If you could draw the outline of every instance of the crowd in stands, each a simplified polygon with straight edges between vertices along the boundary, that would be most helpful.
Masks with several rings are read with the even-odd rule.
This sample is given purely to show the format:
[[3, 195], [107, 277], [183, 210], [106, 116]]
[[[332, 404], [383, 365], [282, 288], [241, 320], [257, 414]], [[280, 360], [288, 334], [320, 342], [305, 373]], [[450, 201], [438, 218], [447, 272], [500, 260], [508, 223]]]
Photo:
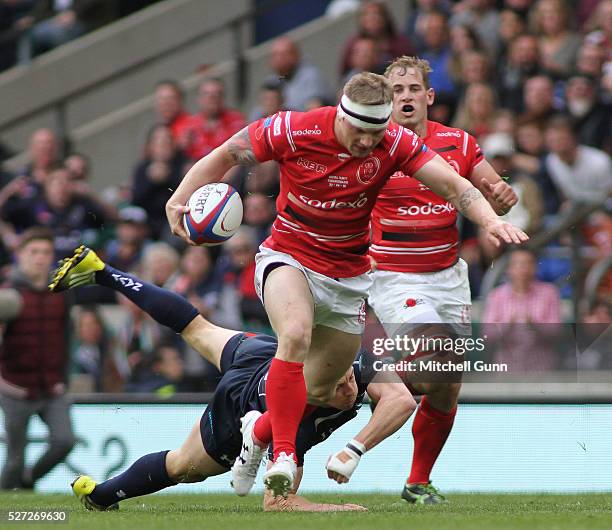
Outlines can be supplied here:
[[154, 3], [160, 0], [0, 0], [0, 71], [18, 64], [26, 65], [35, 57], [127, 15]]
[[[434, 70], [429, 79], [436, 94], [429, 118], [464, 129], [475, 136], [490, 163], [515, 189], [521, 202], [506, 217], [532, 235], [552, 227], [572, 202], [601, 203], [612, 191], [612, 0], [416, 0], [403, 29], [394, 21], [384, 1], [347, 2], [359, 10], [355, 32], [345, 44], [338, 43], [338, 78], [328, 80], [292, 39], [284, 35], [273, 42], [269, 59], [269, 77], [259, 89], [257, 106], [246, 110], [249, 122], [283, 109], [306, 110], [337, 101], [338, 91], [349, 75], [366, 70], [382, 73], [391, 58], [414, 53], [428, 60]], [[225, 86], [219, 79], [205, 78], [199, 87], [196, 108], [186, 108], [180, 82], [162, 79], [153, 89], [157, 120], [148, 131], [140, 160], [135, 159], [133, 173], [126, 183], [97, 194], [89, 183], [89, 160], [83, 152], [61, 157], [62, 148], [54, 131], [42, 128], [31, 135], [28, 165], [17, 174], [0, 173], [0, 279], [8, 277], [20, 233], [35, 225], [53, 229], [57, 259], [67, 256], [81, 242], [93, 247], [108, 263], [186, 296], [210, 321], [235, 329], [270, 331], [266, 315], [253, 286], [256, 249], [269, 233], [279, 189], [278, 168], [274, 162], [232, 171], [225, 178], [239, 190], [245, 205], [244, 225], [237, 234], [221, 247], [186, 247], [169, 233], [163, 206], [190, 166], [247, 124], [244, 114], [225, 105]], [[147, 391], [166, 395], [178, 391], [200, 391], [215, 387], [215, 369], [123, 297], [94, 286], [78, 291], [71, 351], [74, 388], [84, 391]], [[562, 234], [536, 259], [528, 252], [512, 257], [508, 282], [483, 300], [485, 320], [501, 323], [519, 313], [532, 324], [563, 321], [561, 303], [571, 295], [569, 239]], [[585, 267], [612, 252], [612, 220], [608, 207], [595, 212], [577, 229], [582, 240]], [[472, 292], [477, 298], [483, 274], [503, 250], [490, 246], [469, 223], [463, 223], [462, 257], [470, 264]], [[582, 308], [582, 322], [609, 322], [612, 281], [604, 281], [596, 304]], [[75, 14], [82, 2], [30, 2], [0, 1], [0, 9], [54, 5], [71, 4]], [[111, 306], [122, 307], [124, 315], [114, 329], [104, 317]]]

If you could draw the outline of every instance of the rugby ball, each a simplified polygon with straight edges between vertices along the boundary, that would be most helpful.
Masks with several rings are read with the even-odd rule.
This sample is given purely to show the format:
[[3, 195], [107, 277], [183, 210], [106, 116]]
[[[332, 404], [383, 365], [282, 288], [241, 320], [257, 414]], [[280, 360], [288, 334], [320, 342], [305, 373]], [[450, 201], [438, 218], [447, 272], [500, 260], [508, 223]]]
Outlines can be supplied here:
[[184, 214], [183, 219], [184, 227], [192, 241], [199, 245], [212, 246], [221, 244], [227, 240], [237, 231], [241, 224], [243, 215], [243, 204], [237, 191], [230, 185], [223, 183], [212, 183], [201, 187], [192, 194], [187, 204], [191, 211]]

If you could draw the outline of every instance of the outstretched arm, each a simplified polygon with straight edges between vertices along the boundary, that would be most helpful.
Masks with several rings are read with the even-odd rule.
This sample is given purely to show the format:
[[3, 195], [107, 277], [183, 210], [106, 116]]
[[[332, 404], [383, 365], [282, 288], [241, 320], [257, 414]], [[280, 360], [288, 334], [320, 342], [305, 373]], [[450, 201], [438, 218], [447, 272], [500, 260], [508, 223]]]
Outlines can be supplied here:
[[189, 211], [186, 203], [193, 192], [200, 187], [208, 183], [220, 181], [231, 168], [238, 165], [253, 165], [258, 162], [254, 154], [247, 127], [245, 127], [220, 146], [194, 164], [194, 165], [187, 173], [169, 200], [166, 205], [166, 214], [173, 234], [177, 235], [190, 244], [194, 244], [190, 239], [182, 224], [182, 215]]
[[392, 379], [385, 382], [373, 382], [368, 385], [367, 392], [376, 406], [369, 421], [363, 429], [348, 443], [346, 447], [329, 458], [326, 467], [329, 478], [339, 483], [347, 483], [350, 479], [359, 462], [362, 455], [355, 452], [354, 449], [370, 450], [395, 432], [405, 424], [416, 408], [416, 403], [410, 392], [396, 374], [388, 374]]
[[437, 154], [433, 159], [424, 164], [413, 176], [439, 195], [453, 204], [457, 210], [473, 222], [481, 227], [489, 239], [497, 247], [501, 245], [500, 241], [510, 244], [520, 244], [530, 239], [523, 231], [500, 219], [480, 191], [476, 188], [466, 179], [459, 175]]

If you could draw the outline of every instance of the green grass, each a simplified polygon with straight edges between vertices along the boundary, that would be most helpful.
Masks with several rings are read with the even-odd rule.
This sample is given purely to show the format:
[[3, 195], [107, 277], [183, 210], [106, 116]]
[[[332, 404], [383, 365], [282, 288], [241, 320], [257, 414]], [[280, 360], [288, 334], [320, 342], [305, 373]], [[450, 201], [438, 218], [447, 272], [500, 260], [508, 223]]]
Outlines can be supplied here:
[[313, 494], [306, 497], [321, 502], [351, 502], [364, 505], [369, 509], [369, 513], [262, 513], [259, 495], [240, 498], [229, 495], [182, 495], [176, 494], [158, 495], [125, 501], [118, 512], [87, 512], [76, 499], [67, 495], [47, 495], [16, 493], [2, 493], [0, 497], [0, 512], [11, 510], [68, 510], [69, 523], [65, 524], [0, 523], [2, 528], [73, 528], [100, 530], [214, 529], [251, 530], [257, 529], [274, 530], [298, 529], [369, 530], [403, 529], [410, 530], [459, 530], [470, 529], [481, 530], [530, 529], [555, 530], [612, 529], [612, 494], [556, 495], [450, 495], [450, 504], [441, 506], [410, 506], [396, 496], [372, 494], [355, 495]]

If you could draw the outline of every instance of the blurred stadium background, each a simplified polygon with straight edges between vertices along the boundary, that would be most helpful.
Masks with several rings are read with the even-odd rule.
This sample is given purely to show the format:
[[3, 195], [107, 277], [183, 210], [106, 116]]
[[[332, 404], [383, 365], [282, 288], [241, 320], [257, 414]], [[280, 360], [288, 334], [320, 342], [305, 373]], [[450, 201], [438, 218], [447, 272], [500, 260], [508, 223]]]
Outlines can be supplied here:
[[[214, 322], [237, 329], [270, 331], [253, 287], [254, 255], [273, 218], [279, 177], [274, 163], [227, 176], [245, 201], [245, 229], [221, 247], [186, 249], [167, 232], [163, 205], [189, 165], [253, 119], [283, 108], [305, 109], [335, 102], [344, 78], [362, 69], [380, 71], [393, 55], [413, 52], [431, 60], [437, 100], [429, 116], [475, 134], [487, 157], [517, 190], [522, 202], [511, 215], [532, 237], [530, 247], [538, 255], [534, 269], [507, 275], [508, 254], [488, 247], [470, 223], [462, 223], [462, 256], [470, 265], [476, 323], [493, 310], [486, 303], [499, 284], [548, 282], [557, 294], [555, 311], [564, 330], [597, 329], [575, 356], [553, 356], [546, 375], [466, 383], [456, 426], [434, 474], [441, 489], [460, 491], [612, 490], [612, 455], [605, 449], [612, 411], [612, 352], [609, 331], [612, 284], [612, 220], [610, 213], [612, 130], [612, 0], [391, 0], [384, 2], [349, 0], [199, 0], [58, 2], [0, 1], [0, 232], [0, 282], [9, 279], [20, 232], [40, 224], [54, 230], [58, 260], [84, 241], [112, 264], [183, 294]], [[177, 446], [199, 414], [218, 377], [213, 368], [141, 313], [102, 289], [88, 288], [77, 292], [70, 335], [69, 377], [75, 427], [80, 442], [67, 461], [39, 484], [42, 491], [62, 490], [78, 469], [101, 479], [122, 469], [140, 453]], [[412, 444], [409, 425], [365, 460], [351, 488], [395, 491], [405, 478]], [[318, 490], [330, 488], [322, 473], [325, 456], [345, 439], [338, 433], [328, 446], [314, 450], [303, 487]], [[26, 458], [33, 460], [46, 433], [38, 419], [31, 426], [32, 442]], [[551, 324], [540, 319], [539, 301], [528, 294], [524, 302], [529, 324]], [[206, 482], [206, 489], [228, 489], [227, 479]], [[572, 125], [565, 136], [558, 134], [560, 114]], [[542, 346], [541, 338], [526, 344], [526, 356]], [[357, 433], [358, 423], [344, 427], [343, 432]], [[571, 152], [578, 153], [572, 163], [563, 162]]]

